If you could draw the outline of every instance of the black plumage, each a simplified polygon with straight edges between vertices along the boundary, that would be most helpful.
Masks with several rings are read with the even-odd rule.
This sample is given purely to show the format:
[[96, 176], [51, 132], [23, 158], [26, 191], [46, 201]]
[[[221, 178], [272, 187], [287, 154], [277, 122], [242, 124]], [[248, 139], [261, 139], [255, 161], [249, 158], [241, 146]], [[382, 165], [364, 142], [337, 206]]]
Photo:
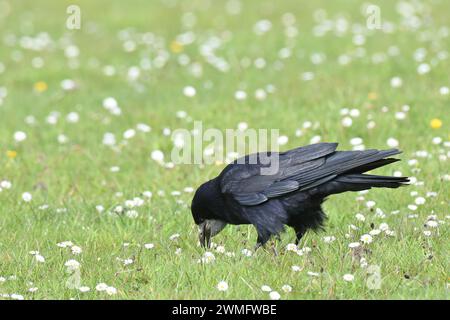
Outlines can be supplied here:
[[210, 238], [218, 233], [228, 224], [253, 224], [258, 232], [257, 246], [264, 245], [272, 235], [276, 235], [283, 231], [285, 224], [295, 229], [297, 243], [308, 229], [316, 230], [323, 227], [326, 216], [320, 206], [329, 195], [350, 191], [360, 191], [375, 187], [396, 188], [408, 182], [408, 178], [363, 174], [368, 171], [400, 160], [388, 157], [401, 153], [398, 149], [353, 151], [336, 151], [338, 143], [318, 143], [280, 153], [268, 153], [270, 159], [277, 159], [279, 168], [275, 174], [269, 175], [261, 174], [261, 169], [271, 166], [267, 161], [267, 154], [256, 154], [257, 157], [247, 156], [230, 164], [215, 178], [205, 183], [198, 188], [193, 199], [191, 209], [195, 223], [199, 226], [201, 245], [209, 245]]

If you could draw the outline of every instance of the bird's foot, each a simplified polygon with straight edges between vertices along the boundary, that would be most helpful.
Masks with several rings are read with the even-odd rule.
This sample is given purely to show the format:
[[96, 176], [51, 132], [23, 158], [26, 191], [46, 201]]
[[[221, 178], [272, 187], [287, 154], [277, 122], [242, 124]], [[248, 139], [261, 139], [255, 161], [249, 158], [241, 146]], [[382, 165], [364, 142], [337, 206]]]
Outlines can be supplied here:
[[276, 248], [276, 245], [275, 241], [272, 241], [271, 246], [271, 248], [275, 256], [278, 256], [278, 252]]

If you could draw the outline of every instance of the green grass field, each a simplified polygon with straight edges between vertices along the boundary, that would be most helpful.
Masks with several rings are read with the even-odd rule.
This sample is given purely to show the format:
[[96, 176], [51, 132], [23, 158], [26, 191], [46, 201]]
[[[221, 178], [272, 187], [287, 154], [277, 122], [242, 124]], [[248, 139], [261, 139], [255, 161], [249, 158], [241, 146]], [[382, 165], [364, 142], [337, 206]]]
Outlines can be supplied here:
[[[448, 1], [373, 1], [379, 6], [382, 29], [368, 30], [363, 1], [215, 1], [209, 0], [76, 1], [81, 10], [81, 29], [69, 30], [66, 26], [68, 1], [1, 1], [0, 13], [0, 299], [270, 299], [279, 295], [284, 299], [447, 299], [449, 287], [450, 99]], [[296, 252], [286, 249], [294, 240], [293, 230], [287, 230], [275, 245], [279, 254], [274, 255], [271, 245], [253, 252], [257, 234], [252, 226], [230, 226], [213, 240], [219, 246], [210, 250], [216, 259], [207, 254], [207, 263], [198, 263], [206, 252], [197, 244], [197, 230], [189, 209], [194, 190], [203, 182], [216, 176], [226, 165], [169, 165], [173, 143], [170, 132], [179, 128], [193, 129], [193, 121], [202, 121], [203, 128], [237, 128], [239, 123], [247, 123], [249, 128], [277, 129], [290, 140], [279, 148], [285, 150], [317, 141], [340, 142], [339, 149], [399, 147], [402, 161], [376, 171], [381, 174], [403, 174], [414, 178], [410, 186], [394, 190], [372, 190], [366, 194], [349, 193], [331, 197], [324, 205], [329, 218], [324, 232], [306, 234]], [[150, 156], [155, 149], [165, 153], [163, 165]], [[363, 244], [360, 237], [371, 232], [374, 241]], [[194, 97], [183, 94], [187, 86], [196, 88]], [[219, 290], [218, 283], [225, 280], [228, 290]], [[252, 251], [251, 257], [241, 253], [244, 248]]]

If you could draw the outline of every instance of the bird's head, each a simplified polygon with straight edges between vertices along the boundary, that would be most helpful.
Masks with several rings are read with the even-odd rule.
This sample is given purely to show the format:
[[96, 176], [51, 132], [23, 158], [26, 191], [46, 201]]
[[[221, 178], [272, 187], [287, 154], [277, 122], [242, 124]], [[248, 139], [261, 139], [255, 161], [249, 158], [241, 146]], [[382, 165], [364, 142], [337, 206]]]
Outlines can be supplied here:
[[200, 186], [197, 190], [192, 201], [191, 210], [194, 221], [197, 225], [199, 230], [199, 241], [202, 247], [210, 248], [211, 238], [218, 234], [226, 225], [226, 222], [220, 219], [219, 213], [214, 208], [218, 205], [217, 192], [213, 181], [208, 181]]

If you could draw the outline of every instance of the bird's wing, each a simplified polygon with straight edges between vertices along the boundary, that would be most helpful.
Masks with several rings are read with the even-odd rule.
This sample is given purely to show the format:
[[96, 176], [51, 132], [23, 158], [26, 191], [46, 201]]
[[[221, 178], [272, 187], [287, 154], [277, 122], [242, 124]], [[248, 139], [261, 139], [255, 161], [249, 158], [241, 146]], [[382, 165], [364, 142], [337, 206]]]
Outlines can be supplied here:
[[[227, 194], [231, 194], [240, 204], [250, 206], [262, 203], [269, 199], [289, 193], [299, 189], [302, 185], [297, 180], [297, 178], [323, 165], [325, 161], [325, 156], [329, 155], [335, 152], [338, 143], [320, 143], [294, 149], [286, 152], [270, 155], [277, 156], [279, 169], [276, 174], [270, 175], [261, 175], [261, 168], [268, 167], [273, 163], [262, 165], [258, 154], [258, 164], [249, 164], [241, 159], [239, 159], [225, 169], [221, 176], [221, 192]], [[246, 156], [244, 160], [248, 160], [251, 156]]]
[[398, 149], [384, 150], [346, 151], [336, 151], [337, 143], [321, 143], [295, 149], [278, 154], [279, 169], [275, 175], [262, 175], [261, 170], [264, 166], [260, 164], [233, 164], [226, 168], [221, 176], [221, 191], [225, 194], [229, 194], [242, 205], [251, 206], [260, 204], [271, 198], [275, 198], [299, 190], [303, 191], [316, 187], [334, 179], [339, 175], [348, 172], [354, 173], [363, 172], [386, 157], [400, 153]]

